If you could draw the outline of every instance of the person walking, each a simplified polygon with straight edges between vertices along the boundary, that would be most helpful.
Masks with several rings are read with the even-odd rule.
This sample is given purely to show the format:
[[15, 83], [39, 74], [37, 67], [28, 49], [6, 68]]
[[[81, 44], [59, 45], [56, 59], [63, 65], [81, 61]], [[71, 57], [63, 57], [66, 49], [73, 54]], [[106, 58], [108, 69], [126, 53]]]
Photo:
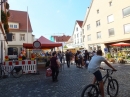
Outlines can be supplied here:
[[89, 53], [86, 49], [85, 51], [84, 58], [85, 63], [85, 67], [87, 67], [89, 62]]
[[69, 50], [67, 50], [66, 54], [66, 58], [68, 69], [70, 66], [70, 54]]
[[59, 51], [58, 56], [60, 60], [61, 64], [62, 63], [63, 55], [64, 54], [60, 52], [62, 51]]
[[57, 76], [58, 78], [60, 64], [59, 60], [58, 60], [56, 52], [53, 52], [52, 55], [52, 57], [50, 61], [52, 73], [52, 80], [53, 82], [58, 81]]
[[77, 68], [78, 66], [78, 55], [79, 51], [77, 51], [77, 53], [75, 55], [75, 62]]
[[81, 69], [82, 68], [83, 62], [83, 58], [81, 52], [82, 51], [79, 51], [78, 58], [78, 65]]

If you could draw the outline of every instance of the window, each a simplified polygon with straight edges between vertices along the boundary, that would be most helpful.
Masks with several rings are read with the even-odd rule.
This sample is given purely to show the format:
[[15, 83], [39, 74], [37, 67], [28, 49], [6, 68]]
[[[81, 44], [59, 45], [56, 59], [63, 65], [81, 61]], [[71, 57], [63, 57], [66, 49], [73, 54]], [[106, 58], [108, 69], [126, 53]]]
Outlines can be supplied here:
[[82, 42], [82, 37], [81, 39], [81, 44]]
[[97, 11], [97, 14], [99, 14], [99, 8]]
[[101, 32], [97, 32], [97, 39], [100, 39], [101, 37]]
[[85, 34], [83, 37], [83, 41], [84, 43]]
[[79, 40], [77, 40], [77, 45], [79, 42]]
[[12, 41], [15, 41], [15, 34], [13, 34], [12, 37]]
[[77, 26], [76, 31], [78, 31], [78, 27]]
[[17, 28], [17, 25], [14, 25], [14, 28]]
[[114, 28], [112, 28], [108, 30], [109, 34], [109, 36], [114, 36]]
[[10, 24], [10, 28], [13, 28], [13, 26], [14, 25]]
[[90, 24], [88, 25], [87, 26], [87, 30], [91, 29], [90, 28]]
[[123, 9], [123, 16], [125, 16], [130, 15], [130, 6], [128, 7]]
[[124, 24], [124, 28], [125, 34], [130, 33], [130, 24], [126, 24], [125, 26]]
[[82, 31], [80, 34], [81, 38], [82, 36]]
[[25, 34], [20, 34], [20, 41], [25, 41]]
[[112, 6], [112, 1], [110, 1], [109, 4], [109, 6]]
[[84, 29], [82, 29], [82, 33], [84, 34]]
[[91, 35], [88, 35], [87, 38], [89, 42], [91, 39]]
[[77, 39], [79, 36], [79, 34], [77, 34]]
[[110, 23], [114, 21], [114, 19], [113, 15], [110, 15], [106, 18], [108, 19], [108, 23]]
[[96, 26], [100, 26], [100, 20], [99, 20], [97, 21], [96, 22]]

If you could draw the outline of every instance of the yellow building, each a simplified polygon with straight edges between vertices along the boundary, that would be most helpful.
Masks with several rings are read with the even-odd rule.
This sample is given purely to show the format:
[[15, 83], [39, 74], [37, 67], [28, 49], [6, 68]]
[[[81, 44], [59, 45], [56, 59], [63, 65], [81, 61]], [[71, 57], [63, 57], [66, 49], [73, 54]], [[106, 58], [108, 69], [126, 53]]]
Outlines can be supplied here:
[[125, 42], [129, 42], [130, 38], [130, 0], [92, 0], [91, 4], [88, 10], [87, 11], [84, 22], [83, 23], [82, 27], [84, 31], [85, 35], [85, 45], [86, 49], [91, 50], [100, 48], [104, 51], [105, 46], [107, 46], [115, 42], [121, 42], [121, 41]]

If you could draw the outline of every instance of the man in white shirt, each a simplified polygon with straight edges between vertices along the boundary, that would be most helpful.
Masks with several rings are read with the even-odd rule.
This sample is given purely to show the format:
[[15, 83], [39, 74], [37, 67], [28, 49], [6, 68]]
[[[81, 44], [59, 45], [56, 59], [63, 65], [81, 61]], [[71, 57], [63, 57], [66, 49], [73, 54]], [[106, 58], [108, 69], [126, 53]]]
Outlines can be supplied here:
[[93, 85], [97, 79], [98, 83], [99, 81], [99, 87], [101, 91], [101, 96], [104, 97], [104, 87], [102, 77], [102, 75], [99, 69], [100, 69], [101, 62], [104, 62], [111, 68], [115, 71], [117, 70], [115, 68], [111, 66], [112, 65], [108, 63], [104, 57], [102, 57], [102, 52], [103, 51], [99, 50], [97, 51], [97, 55], [94, 55], [91, 60], [88, 66], [88, 70], [89, 72], [94, 74], [95, 77], [94, 78]]

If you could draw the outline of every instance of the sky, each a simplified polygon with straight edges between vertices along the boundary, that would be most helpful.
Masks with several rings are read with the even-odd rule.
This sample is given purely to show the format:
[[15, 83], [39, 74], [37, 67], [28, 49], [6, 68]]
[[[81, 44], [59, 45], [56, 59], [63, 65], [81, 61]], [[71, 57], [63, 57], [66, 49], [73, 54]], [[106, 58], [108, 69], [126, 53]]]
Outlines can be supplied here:
[[10, 9], [13, 10], [27, 11], [27, 5], [28, 7], [28, 12], [31, 24], [33, 31], [33, 33], [37, 39], [38, 38], [41, 36], [43, 36], [49, 39], [51, 35], [63, 35], [59, 33], [63, 33], [66, 35], [72, 35], [76, 20], [80, 20], [84, 21], [85, 16], [87, 8], [88, 7], [90, 6], [91, 0], [8, 0], [8, 1], [10, 5]]

